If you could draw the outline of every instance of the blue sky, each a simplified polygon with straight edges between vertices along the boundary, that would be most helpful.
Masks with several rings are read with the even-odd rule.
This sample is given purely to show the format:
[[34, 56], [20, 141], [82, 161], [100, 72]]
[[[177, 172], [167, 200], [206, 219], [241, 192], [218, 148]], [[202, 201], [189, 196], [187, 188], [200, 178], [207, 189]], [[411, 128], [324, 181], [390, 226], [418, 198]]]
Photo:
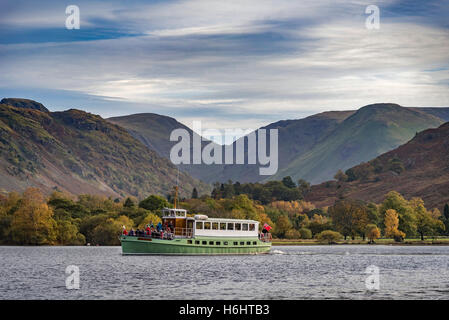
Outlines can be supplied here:
[[[205, 128], [256, 128], [278, 120], [300, 118], [323, 111], [355, 109], [375, 102], [394, 102], [406, 106], [449, 106], [449, 1], [354, 1], [320, 0], [311, 1], [273, 0], [218, 1], [212, 0], [190, 1], [6, 1], [0, 3], [0, 97], [22, 97], [37, 100], [52, 110], [79, 108], [105, 117], [145, 112], [152, 112], [172, 116], [189, 126], [193, 120], [202, 120]], [[365, 26], [365, 8], [372, 3], [380, 8], [380, 30], [368, 30]], [[80, 8], [81, 24], [79, 30], [67, 30], [65, 8], [73, 4]]]

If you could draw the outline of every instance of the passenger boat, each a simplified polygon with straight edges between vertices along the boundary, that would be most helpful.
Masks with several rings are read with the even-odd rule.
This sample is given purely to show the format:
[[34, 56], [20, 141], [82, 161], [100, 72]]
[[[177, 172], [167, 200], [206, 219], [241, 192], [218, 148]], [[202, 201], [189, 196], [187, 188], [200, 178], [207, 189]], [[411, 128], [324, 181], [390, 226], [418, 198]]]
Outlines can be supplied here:
[[121, 235], [120, 239], [122, 248], [123, 255], [144, 255], [148, 254], [167, 255], [199, 255], [254, 254], [269, 253], [271, 246], [271, 233], [259, 233], [259, 222], [252, 220], [210, 218], [205, 215], [196, 215], [193, 217], [188, 217], [186, 209], [167, 208], [162, 209], [163, 216], [162, 223], [171, 224], [174, 228], [173, 232], [154, 232], [150, 235], [140, 236]]

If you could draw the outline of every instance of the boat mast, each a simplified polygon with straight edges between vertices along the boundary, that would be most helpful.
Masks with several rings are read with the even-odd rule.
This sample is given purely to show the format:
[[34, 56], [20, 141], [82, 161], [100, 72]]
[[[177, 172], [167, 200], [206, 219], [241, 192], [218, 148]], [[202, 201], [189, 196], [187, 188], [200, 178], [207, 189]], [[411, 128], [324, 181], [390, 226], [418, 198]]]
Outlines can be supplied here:
[[174, 187], [175, 191], [174, 202], [174, 206], [175, 210], [177, 208], [177, 204], [178, 190], [179, 173], [179, 167], [177, 167], [177, 173], [176, 186]]

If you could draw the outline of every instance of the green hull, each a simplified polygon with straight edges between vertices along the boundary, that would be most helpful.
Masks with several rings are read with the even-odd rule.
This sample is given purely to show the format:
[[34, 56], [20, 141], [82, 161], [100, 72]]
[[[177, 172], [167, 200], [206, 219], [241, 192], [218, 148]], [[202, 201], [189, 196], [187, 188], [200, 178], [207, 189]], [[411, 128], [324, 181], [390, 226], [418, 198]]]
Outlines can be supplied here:
[[[271, 242], [263, 242], [256, 238], [241, 238], [197, 237], [189, 239], [184, 238], [169, 240], [140, 238], [121, 235], [120, 239], [122, 248], [123, 255], [149, 255], [153, 254], [160, 255], [218, 255], [255, 254], [268, 253], [271, 248]], [[206, 240], [206, 244], [202, 243]]]

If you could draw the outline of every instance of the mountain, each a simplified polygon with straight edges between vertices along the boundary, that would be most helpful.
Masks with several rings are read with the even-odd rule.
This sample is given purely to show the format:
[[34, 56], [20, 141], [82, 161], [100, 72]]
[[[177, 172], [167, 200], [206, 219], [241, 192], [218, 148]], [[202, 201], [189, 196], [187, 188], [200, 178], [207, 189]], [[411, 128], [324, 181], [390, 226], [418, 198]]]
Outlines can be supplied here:
[[[340, 111], [324, 112], [301, 119], [280, 121], [270, 124], [262, 129], [278, 129], [279, 137], [279, 169], [277, 174], [268, 177], [259, 175], [259, 164], [253, 165], [248, 164], [240, 165], [191, 165], [181, 166], [182, 169], [197, 178], [210, 183], [218, 181], [224, 182], [229, 180], [243, 182], [254, 182], [279, 179], [289, 175], [296, 180], [301, 178], [314, 183], [318, 183], [331, 179], [339, 169], [345, 170], [363, 161], [367, 161], [408, 141], [415, 133], [428, 128], [437, 127], [449, 119], [449, 108], [409, 108], [390, 103], [380, 103], [365, 106], [356, 111]], [[108, 120], [125, 128], [135, 137], [163, 157], [168, 157], [170, 149], [174, 142], [169, 141], [170, 132], [177, 128], [186, 128], [191, 134], [191, 130], [174, 119], [154, 114], [137, 114], [129, 116], [112, 118]], [[237, 140], [231, 147], [236, 150]], [[245, 145], [245, 159], [247, 156], [247, 149]], [[247, 139], [243, 136], [240, 140]]]
[[[310, 149], [319, 139], [335, 129], [338, 124], [355, 111], [333, 111], [322, 113], [298, 120], [282, 120], [264, 127], [266, 129], [279, 129], [279, 156], [280, 166], [285, 166], [293, 160], [299, 155]], [[192, 130], [181, 123], [172, 118], [155, 114], [148, 113], [109, 118], [108, 121], [119, 125], [125, 128], [136, 138], [163, 157], [169, 157], [170, 149], [176, 142], [169, 142], [170, 133], [175, 129], [180, 128], [186, 129], [192, 137]], [[259, 181], [267, 176], [259, 176], [259, 165], [202, 165], [184, 165], [179, 167], [193, 176], [197, 178], [210, 183], [218, 181], [226, 181], [230, 179], [234, 181], [247, 182], [252, 182]], [[236, 142], [234, 142], [233, 147], [235, 151]]]
[[396, 190], [407, 198], [420, 197], [425, 201], [426, 207], [443, 209], [444, 204], [449, 202], [449, 121], [435, 129], [428, 129], [416, 134], [414, 138], [397, 148], [381, 155], [368, 162], [351, 168], [352, 176], [352, 181], [328, 181], [312, 187], [311, 191], [306, 195], [306, 200], [315, 203], [318, 207], [332, 205], [336, 199], [345, 198], [350, 198], [378, 202], [382, 201], [386, 193], [392, 190]]
[[43, 105], [42, 104], [32, 100], [20, 98], [5, 98], [0, 101], [0, 104], [12, 106], [18, 108], [23, 108], [27, 109], [38, 110], [44, 112], [49, 112], [49, 110]]
[[[35, 186], [47, 191], [57, 189], [75, 194], [86, 193], [119, 196], [133, 195], [141, 198], [151, 193], [164, 195], [171, 191], [177, 180], [177, 169], [166, 159], [146, 147], [122, 128], [105, 120], [99, 116], [75, 109], [59, 112], [50, 112], [41, 104], [27, 99], [3, 99], [0, 105], [0, 190], [7, 191], [15, 190], [20, 191], [29, 186]], [[182, 195], [189, 196], [194, 186], [201, 192], [208, 191], [208, 187], [181, 171], [179, 178]]]
[[288, 175], [295, 179], [302, 178], [313, 183], [318, 183], [331, 179], [339, 169], [345, 170], [363, 161], [367, 161], [406, 142], [414, 136], [416, 132], [438, 126], [445, 121], [420, 109], [402, 107], [396, 104], [383, 103], [370, 105], [361, 108], [343, 121], [333, 130], [321, 139], [308, 151], [303, 153], [270, 179], [278, 179]]
[[[142, 113], [131, 115], [107, 118], [107, 121], [125, 128], [133, 137], [137, 139], [150, 149], [155, 151], [159, 156], [170, 159], [170, 151], [173, 146], [179, 142], [175, 141], [170, 141], [170, 135], [173, 130], [178, 129], [185, 129], [188, 133], [190, 137], [190, 153], [192, 156], [193, 142], [193, 137], [199, 138], [199, 135], [186, 126], [175, 119], [170, 117], [152, 113]], [[190, 164], [182, 164], [177, 166], [183, 171], [191, 175], [196, 178], [206, 182], [214, 182], [218, 172], [222, 171], [222, 165]], [[212, 142], [204, 138], [202, 142], [203, 147]]]
[[[273, 123], [261, 128], [267, 130], [274, 129], [278, 129], [278, 160], [280, 169], [287, 167], [293, 161], [303, 154], [310, 150], [323, 138], [335, 130], [341, 122], [355, 112], [353, 111], [334, 111], [330, 112], [325, 112], [310, 116], [303, 119], [295, 120], [284, 120]], [[246, 164], [244, 165], [226, 165], [216, 172], [213, 178], [223, 182], [229, 180], [243, 182], [257, 182], [268, 178], [259, 174], [260, 164], [252, 165]], [[234, 151], [238, 142], [236, 140], [233, 144]], [[245, 159], [247, 156], [247, 149], [245, 152]], [[247, 139], [243, 137], [238, 140]]]

